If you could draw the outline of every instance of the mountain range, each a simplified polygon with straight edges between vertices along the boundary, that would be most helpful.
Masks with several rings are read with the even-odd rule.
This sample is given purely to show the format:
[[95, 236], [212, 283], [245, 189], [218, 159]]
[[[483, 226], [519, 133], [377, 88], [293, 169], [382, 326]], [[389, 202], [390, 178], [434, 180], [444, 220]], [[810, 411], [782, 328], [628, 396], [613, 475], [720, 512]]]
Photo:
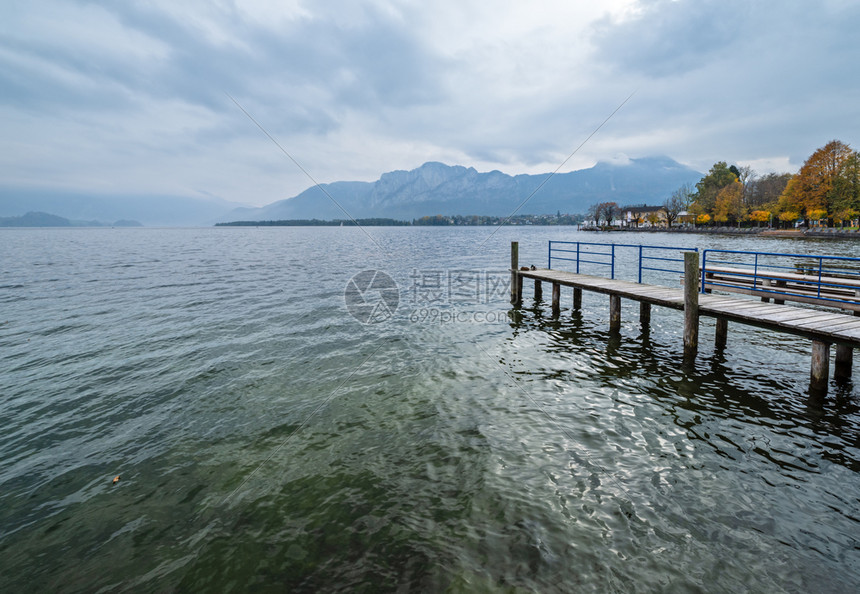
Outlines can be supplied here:
[[643, 204], [661, 205], [681, 184], [697, 182], [703, 175], [667, 157], [630, 159], [622, 164], [600, 162], [591, 168], [567, 173], [511, 176], [498, 171], [481, 173], [472, 168], [429, 162], [411, 171], [394, 171], [384, 174], [376, 182], [338, 182], [312, 187], [294, 197], [256, 209], [242, 208], [227, 213], [223, 220], [333, 219], [346, 217], [345, 211], [355, 218], [382, 217], [408, 220], [428, 215], [472, 215], [505, 216], [521, 205], [519, 214], [585, 213], [592, 204], [613, 200], [620, 205]]
[[388, 218], [404, 220], [436, 215], [472, 215], [507, 216], [519, 207], [519, 214], [585, 213], [590, 206], [599, 202], [613, 201], [622, 206], [637, 204], [660, 205], [679, 185], [698, 182], [702, 174], [667, 157], [646, 157], [618, 163], [600, 162], [590, 168], [566, 173], [510, 176], [499, 171], [479, 172], [473, 168], [430, 162], [410, 171], [399, 170], [386, 173], [374, 182], [341, 181], [311, 187], [296, 196], [256, 208], [243, 207], [238, 204], [218, 199], [141, 195], [110, 196], [28, 189], [0, 188], [0, 217], [18, 217], [34, 210], [74, 220], [99, 221], [135, 220], [149, 226], [211, 225], [217, 222], [304, 219]]

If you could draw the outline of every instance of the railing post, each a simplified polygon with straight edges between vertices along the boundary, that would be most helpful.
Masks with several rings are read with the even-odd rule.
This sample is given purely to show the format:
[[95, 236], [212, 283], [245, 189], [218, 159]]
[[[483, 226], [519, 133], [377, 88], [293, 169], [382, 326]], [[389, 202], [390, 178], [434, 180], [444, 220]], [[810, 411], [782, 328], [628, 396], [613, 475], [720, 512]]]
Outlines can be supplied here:
[[[708, 250], [703, 250], [702, 256], [701, 269], [701, 278], [700, 289], [702, 293], [706, 292], [705, 286], [706, 282], [706, 262], [707, 254]], [[686, 273], [686, 267], [685, 270]]]
[[552, 248], [552, 240], [548, 241], [548, 266], [547, 268], [551, 270], [551, 266]]
[[698, 341], [698, 291], [699, 269], [699, 255], [697, 251], [684, 251], [684, 258], [685, 271], [684, 290], [684, 358], [695, 358]]
[[615, 264], [615, 243], [611, 244], [611, 276], [610, 278], [614, 280]]
[[521, 302], [520, 286], [521, 287], [518, 271], [518, 242], [512, 240], [511, 245], [511, 303], [517, 305]]
[[575, 244], [577, 245], [576, 258], [576, 273], [579, 274], [580, 272], [580, 241]]
[[821, 286], [823, 258], [819, 257], [818, 277], [817, 288], [817, 297], [820, 298], [821, 294]]
[[755, 289], [757, 285], [757, 273], [758, 257], [758, 253], [756, 253], [754, 257], [754, 268], [753, 283], [752, 288]]

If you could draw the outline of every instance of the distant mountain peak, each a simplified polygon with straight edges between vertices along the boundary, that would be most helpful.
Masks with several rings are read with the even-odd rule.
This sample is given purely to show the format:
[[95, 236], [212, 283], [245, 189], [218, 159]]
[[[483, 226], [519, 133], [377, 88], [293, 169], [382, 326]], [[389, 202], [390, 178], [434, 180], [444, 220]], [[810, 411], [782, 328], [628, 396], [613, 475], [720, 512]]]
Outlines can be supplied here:
[[[531, 195], [522, 212], [527, 214], [584, 213], [593, 204], [604, 201], [613, 201], [623, 204], [663, 202], [680, 184], [696, 182], [702, 175], [666, 156], [635, 158], [620, 155], [616, 158], [598, 163], [591, 168], [556, 175], [547, 180], [547, 174], [512, 176], [498, 171], [478, 172], [475, 168], [430, 161], [412, 170], [396, 170], [382, 174], [376, 182], [338, 182], [326, 185], [333, 198], [353, 217], [409, 219], [444, 214], [506, 216]], [[223, 220], [331, 219], [344, 216], [332, 201], [319, 199], [319, 193], [310, 188], [295, 197], [279, 201], [259, 209], [236, 211]]]
[[625, 160], [620, 158], [600, 161], [591, 169], [605, 170], [610, 169], [639, 168], [662, 168], [683, 169], [687, 168], [670, 157], [666, 156], [648, 156], [650, 157], [628, 158]]

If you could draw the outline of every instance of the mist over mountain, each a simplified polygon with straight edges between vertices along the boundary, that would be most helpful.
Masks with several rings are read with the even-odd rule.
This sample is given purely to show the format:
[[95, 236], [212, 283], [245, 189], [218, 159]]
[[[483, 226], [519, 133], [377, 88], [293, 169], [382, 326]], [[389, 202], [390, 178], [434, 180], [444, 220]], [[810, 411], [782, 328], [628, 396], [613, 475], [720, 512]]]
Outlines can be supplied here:
[[52, 214], [41, 212], [28, 212], [22, 216], [10, 217], [0, 217], [0, 227], [103, 227], [107, 226], [116, 227], [138, 227], [143, 225], [140, 222], [122, 219], [110, 223], [101, 221], [72, 220]]
[[648, 157], [617, 163], [600, 162], [591, 168], [567, 173], [511, 176], [499, 171], [479, 172], [473, 168], [430, 162], [410, 171], [398, 170], [383, 174], [376, 182], [342, 181], [311, 187], [296, 196], [258, 208], [241, 206], [221, 199], [155, 195], [93, 195], [76, 192], [0, 187], [0, 217], [19, 217], [32, 212], [48, 213], [76, 222], [134, 220], [148, 226], [207, 226], [218, 222], [299, 219], [390, 218], [404, 220], [436, 215], [470, 215], [507, 216], [526, 201], [519, 214], [585, 213], [593, 203], [613, 200], [620, 205], [642, 204], [659, 205], [683, 183], [696, 183], [703, 175], [667, 157]]
[[345, 211], [355, 218], [382, 217], [408, 220], [427, 215], [445, 214], [506, 216], [528, 199], [520, 214], [583, 213], [594, 203], [613, 200], [620, 205], [637, 204], [660, 204], [683, 183], [694, 183], [702, 177], [701, 173], [680, 164], [668, 157], [650, 157], [630, 160], [621, 164], [601, 162], [590, 168], [552, 176], [548, 174], [511, 176], [498, 171], [480, 173], [471, 167], [451, 166], [436, 162], [429, 162], [411, 171], [398, 170], [383, 174], [376, 182], [338, 182], [311, 187], [298, 195], [260, 208], [240, 208], [229, 213], [218, 222], [237, 220], [333, 219], [346, 217]]
[[137, 221], [146, 226], [190, 226], [211, 225], [226, 213], [238, 207], [238, 203], [212, 198], [193, 198], [178, 196], [150, 195], [130, 195], [110, 196], [53, 190], [1, 187], [0, 192], [0, 217], [19, 217], [31, 212], [49, 213], [73, 221]]

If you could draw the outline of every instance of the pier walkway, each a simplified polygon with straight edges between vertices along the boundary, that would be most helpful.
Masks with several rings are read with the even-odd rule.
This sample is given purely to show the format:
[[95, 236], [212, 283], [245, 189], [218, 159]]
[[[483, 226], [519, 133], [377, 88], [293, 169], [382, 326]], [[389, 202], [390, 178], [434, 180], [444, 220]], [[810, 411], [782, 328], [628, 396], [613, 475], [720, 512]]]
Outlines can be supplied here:
[[[561, 286], [573, 287], [573, 309], [580, 309], [583, 290], [609, 295], [610, 330], [617, 331], [620, 327], [622, 298], [640, 302], [640, 321], [643, 326], [650, 324], [650, 307], [654, 305], [684, 311], [684, 357], [695, 357], [698, 346], [698, 320], [701, 315], [716, 318], [716, 348], [725, 348], [728, 335], [728, 322], [740, 323], [798, 336], [812, 341], [812, 356], [810, 376], [810, 390], [818, 393], [827, 392], [830, 364], [830, 346], [836, 346], [834, 379], [845, 380], [851, 377], [854, 348], [860, 347], [860, 319], [842, 303], [832, 301], [826, 304], [844, 311], [831, 312], [819, 309], [710, 293], [710, 282], [705, 283], [708, 293], [700, 292], [702, 275], [698, 251], [683, 251], [683, 259], [653, 257], [649, 259], [684, 263], [683, 287], [677, 288], [641, 283], [642, 270], [674, 271], [642, 265], [645, 259], [640, 245], [640, 282], [630, 281], [552, 269], [519, 268], [518, 263], [518, 242], [511, 242], [511, 302], [518, 305], [522, 302], [523, 279], [533, 279], [536, 300], [542, 298], [542, 282], [552, 286], [552, 309], [555, 314], [560, 312]], [[576, 246], [576, 269], [589, 260], [582, 258], [581, 246]], [[613, 246], [611, 264], [613, 277], [615, 250]], [[552, 243], [550, 249], [550, 265], [553, 258]], [[781, 294], [769, 297], [789, 297]]]
[[[844, 313], [824, 311], [787, 305], [764, 303], [748, 299], [701, 293], [698, 297], [698, 314], [793, 334], [811, 339], [860, 347], [860, 317], [853, 317]], [[680, 310], [684, 309], [684, 290], [555, 270], [537, 269], [517, 272], [524, 278], [611, 295], [649, 304]]]

